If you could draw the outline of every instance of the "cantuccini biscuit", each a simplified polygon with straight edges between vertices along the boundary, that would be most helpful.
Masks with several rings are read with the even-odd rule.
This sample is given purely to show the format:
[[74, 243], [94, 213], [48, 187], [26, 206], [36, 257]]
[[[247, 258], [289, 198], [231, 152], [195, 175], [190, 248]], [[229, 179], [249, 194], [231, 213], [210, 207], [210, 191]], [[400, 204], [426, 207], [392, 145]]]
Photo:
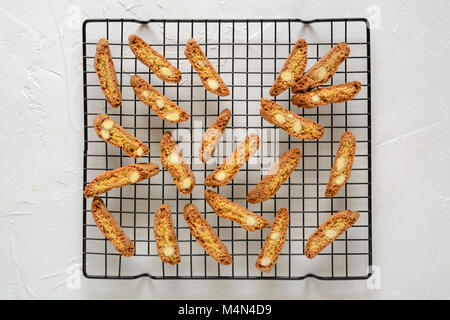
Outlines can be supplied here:
[[161, 163], [166, 170], [168, 170], [172, 177], [175, 184], [180, 192], [186, 194], [190, 194], [192, 191], [196, 183], [195, 177], [191, 169], [186, 163], [180, 150], [178, 146], [174, 140], [170, 132], [165, 132], [161, 140], [161, 152], [160, 156], [161, 160]]
[[325, 197], [334, 197], [339, 191], [342, 186], [346, 183], [350, 176], [355, 155], [356, 145], [356, 140], [354, 136], [351, 132], [344, 132], [341, 137], [340, 142], [334, 161], [325, 193]]
[[181, 72], [170, 63], [165, 57], [160, 54], [155, 50], [141, 38], [135, 34], [129, 35], [129, 45], [131, 49], [135, 55], [141, 62], [152, 70], [161, 80], [172, 83], [176, 83], [180, 81], [182, 77]]
[[225, 185], [231, 182], [238, 172], [243, 164], [249, 160], [255, 153], [259, 147], [259, 135], [252, 133], [245, 138], [245, 140], [240, 143], [235, 150], [234, 153], [227, 157], [224, 162], [215, 169], [211, 174], [206, 177], [205, 181], [205, 185], [208, 186], [216, 187]]
[[278, 126], [292, 136], [301, 139], [307, 139], [312, 140], [321, 138], [324, 133], [324, 128], [320, 124], [298, 115], [281, 106], [273, 101], [263, 98], [262, 97], [260, 112], [261, 116], [267, 121]]
[[122, 255], [127, 257], [134, 255], [134, 247], [133, 243], [125, 233], [124, 231], [109, 211], [102, 200], [103, 199], [98, 198], [94, 198], [92, 202], [91, 211], [93, 219], [102, 233], [113, 245], [118, 252]]
[[122, 98], [120, 88], [118, 82], [117, 77], [110, 50], [108, 40], [105, 38], [101, 38], [97, 43], [96, 54], [94, 60], [94, 64], [101, 88], [105, 96], [106, 100], [110, 103], [112, 107], [116, 108], [120, 106], [122, 102]]
[[302, 155], [299, 148], [296, 147], [283, 153], [260, 182], [247, 194], [247, 201], [251, 203], [257, 203], [265, 201], [272, 197], [280, 188], [283, 183], [285, 183], [300, 162], [300, 159]]
[[189, 118], [189, 114], [180, 107], [160, 93], [152, 86], [146, 81], [140, 77], [135, 75], [130, 78], [130, 83], [136, 95], [140, 101], [147, 105], [161, 118], [166, 121], [171, 123], [175, 123], [185, 121]]
[[188, 60], [197, 73], [200, 78], [205, 89], [214, 94], [221, 96], [226, 96], [230, 94], [230, 91], [224, 82], [201, 49], [197, 42], [192, 38], [188, 40], [186, 45], [185, 54]]
[[295, 93], [303, 91], [307, 91], [309, 89], [317, 87], [329, 81], [336, 72], [340, 64], [349, 56], [350, 49], [345, 42], [341, 42], [329, 50], [327, 54], [317, 61], [295, 84], [292, 88], [292, 91]]
[[361, 83], [357, 81], [332, 86], [324, 87], [306, 92], [298, 93], [292, 97], [292, 103], [299, 107], [306, 108], [312, 108], [324, 105], [344, 102], [352, 99], [358, 94], [361, 89]]
[[129, 165], [105, 172], [99, 175], [86, 186], [84, 190], [84, 194], [87, 199], [109, 191], [114, 188], [118, 188], [147, 179], [159, 173], [159, 168], [157, 164], [151, 163], [142, 163], [138, 164], [133, 164]]
[[226, 219], [231, 220], [239, 224], [243, 228], [248, 231], [252, 232], [258, 230], [269, 227], [270, 223], [267, 219], [252, 212], [236, 203], [232, 202], [226, 198], [210, 190], [205, 190], [205, 197], [207, 201], [212, 208], [216, 213], [219, 216]]
[[232, 258], [228, 250], [206, 220], [200, 213], [196, 207], [192, 204], [187, 204], [184, 208], [184, 216], [187, 223], [190, 229], [191, 233], [199, 244], [203, 247], [208, 254], [220, 264], [224, 265], [228, 265], [232, 263]]
[[171, 215], [170, 207], [166, 204], [161, 204], [157, 209], [155, 213], [154, 222], [154, 233], [157, 250], [159, 256], [163, 262], [173, 265], [177, 264], [181, 261], [178, 243]]
[[133, 158], [138, 158], [147, 155], [149, 152], [149, 148], [137, 138], [128, 132], [108, 116], [104, 114], [100, 114], [94, 118], [93, 126], [98, 136], [106, 142], [111, 144], [122, 149], [126, 154]]
[[214, 152], [225, 129], [231, 117], [231, 112], [229, 109], [225, 109], [220, 113], [218, 117], [213, 123], [207, 130], [202, 138], [201, 145], [199, 152], [199, 157], [200, 161], [205, 162], [209, 160]]
[[307, 258], [312, 259], [318, 254], [327, 246], [331, 243], [340, 235], [348, 229], [358, 220], [359, 216], [358, 212], [349, 210], [345, 210], [332, 215], [309, 237], [305, 246], [305, 254]]
[[271, 88], [270, 93], [271, 96], [276, 96], [278, 95], [287, 89], [292, 87], [296, 81], [298, 81], [302, 76], [306, 66], [307, 62], [307, 42], [303, 39], [299, 39], [290, 53], [281, 70]]
[[275, 217], [275, 219], [262, 248], [256, 262], [255, 267], [264, 272], [270, 272], [273, 267], [276, 263], [279, 255], [283, 247], [286, 240], [286, 235], [289, 223], [289, 214], [287, 208], [281, 207], [278, 211]]

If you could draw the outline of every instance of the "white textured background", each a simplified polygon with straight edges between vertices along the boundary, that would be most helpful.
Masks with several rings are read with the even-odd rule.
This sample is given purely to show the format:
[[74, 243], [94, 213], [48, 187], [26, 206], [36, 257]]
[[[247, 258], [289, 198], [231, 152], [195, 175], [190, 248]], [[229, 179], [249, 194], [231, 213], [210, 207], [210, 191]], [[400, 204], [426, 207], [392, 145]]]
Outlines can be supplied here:
[[[450, 298], [450, 186], [450, 111], [448, 98], [450, 2], [446, 1], [328, 1], [254, 0], [151, 1], [141, 0], [75, 1], [26, 1], [4, 0], [0, 2], [0, 92], [1, 96], [0, 139], [1, 156], [0, 177], [2, 182], [0, 192], [0, 298], [12, 299], [59, 298], [275, 298], [281, 299], [298, 298]], [[373, 261], [381, 269], [381, 290], [368, 290], [365, 281], [325, 282], [312, 279], [301, 281], [154, 281], [147, 279], [125, 281], [81, 280], [81, 289], [69, 289], [66, 284], [68, 268], [81, 263], [82, 121], [81, 18], [292, 18], [369, 17], [375, 4], [379, 10], [379, 28], [372, 30], [373, 194]]]

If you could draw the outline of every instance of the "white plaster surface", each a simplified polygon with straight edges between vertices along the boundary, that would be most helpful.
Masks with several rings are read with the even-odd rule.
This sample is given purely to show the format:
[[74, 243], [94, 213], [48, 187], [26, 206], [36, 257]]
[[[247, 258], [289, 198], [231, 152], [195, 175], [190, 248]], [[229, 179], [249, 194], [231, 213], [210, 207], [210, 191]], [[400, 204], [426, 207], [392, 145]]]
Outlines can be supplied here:
[[[26, 1], [4, 0], [0, 4], [0, 91], [1, 95], [0, 142], [1, 158], [0, 175], [2, 183], [0, 187], [0, 299], [50, 299], [129, 298], [166, 299], [189, 298], [235, 299], [252, 298], [263, 299], [354, 298], [363, 299], [450, 298], [450, 167], [450, 109], [448, 100], [450, 1], [354, 1], [244, 0], [156, 1], [134, 0], [66, 1]], [[373, 8], [379, 8], [379, 28], [372, 30], [373, 192], [373, 261], [381, 269], [381, 289], [368, 290], [365, 281], [327, 282], [310, 279], [302, 281], [154, 281], [147, 279], [128, 281], [81, 280], [80, 289], [70, 289], [66, 284], [68, 267], [81, 263], [81, 194], [83, 121], [82, 110], [81, 19], [92, 18], [291, 18], [368, 17]]]

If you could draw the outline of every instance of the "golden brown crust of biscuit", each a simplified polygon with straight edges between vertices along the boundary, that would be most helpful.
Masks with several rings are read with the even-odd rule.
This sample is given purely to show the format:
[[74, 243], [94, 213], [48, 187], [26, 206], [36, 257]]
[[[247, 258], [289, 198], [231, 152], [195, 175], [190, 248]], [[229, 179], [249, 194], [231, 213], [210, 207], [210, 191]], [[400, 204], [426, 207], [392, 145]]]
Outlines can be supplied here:
[[287, 89], [292, 87], [302, 76], [307, 64], [307, 42], [303, 39], [299, 39], [290, 53], [281, 70], [271, 88], [270, 93], [271, 96], [276, 96], [278, 95]]
[[320, 124], [298, 115], [281, 106], [273, 101], [263, 98], [262, 97], [260, 112], [261, 116], [267, 121], [278, 126], [292, 136], [301, 139], [307, 139], [311, 140], [320, 139], [324, 133], [324, 128]]
[[205, 162], [209, 160], [214, 152], [225, 129], [231, 117], [231, 112], [229, 109], [225, 109], [220, 113], [218, 117], [208, 129], [205, 133], [202, 138], [201, 145], [199, 152], [199, 157], [200, 161]]
[[171, 133], [167, 131], [164, 134], [161, 140], [161, 152], [160, 156], [162, 165], [171, 175], [175, 184], [180, 192], [186, 194], [190, 194], [195, 186], [196, 182], [195, 177], [192, 171], [185, 161], [175, 141], [172, 137]]
[[135, 34], [129, 35], [129, 45], [131, 49], [137, 58], [141, 62], [152, 70], [161, 80], [172, 83], [176, 83], [181, 81], [182, 76], [181, 72], [168, 61], [165, 57], [160, 54], [155, 50], [141, 38]]
[[232, 258], [226, 246], [222, 242], [218, 236], [206, 220], [200, 213], [196, 207], [192, 204], [187, 204], [184, 208], [184, 216], [192, 234], [196, 240], [205, 250], [210, 256], [220, 264], [224, 265], [228, 265], [232, 263]]
[[318, 254], [327, 246], [331, 243], [344, 232], [348, 229], [358, 220], [359, 216], [358, 212], [349, 210], [345, 210], [332, 215], [309, 237], [305, 246], [305, 254], [307, 258], [312, 259]]
[[[224, 82], [210, 62], [198, 44], [195, 40], [191, 38], [187, 42], [185, 52], [186, 57], [192, 66], [196, 71], [205, 89], [214, 94], [221, 96], [226, 96], [230, 94], [230, 91]], [[208, 83], [208, 79], [212, 79], [216, 81], [217, 88], [211, 87]]]
[[257, 203], [265, 201], [271, 198], [280, 188], [283, 183], [285, 183], [300, 162], [302, 154], [299, 148], [296, 147], [283, 153], [270, 169], [268, 173], [264, 177], [247, 195], [247, 201], [251, 203]]
[[121, 227], [106, 207], [103, 201], [99, 198], [95, 198], [92, 202], [91, 211], [93, 219], [102, 233], [113, 245], [118, 252], [122, 255], [128, 257], [134, 255], [134, 247], [133, 243], [125, 233]]
[[302, 78], [299, 79], [292, 88], [292, 92], [296, 93], [306, 91], [312, 88], [317, 87], [329, 81], [336, 72], [340, 64], [348, 57], [350, 53], [350, 49], [345, 42], [341, 42], [332, 48], [305, 73]]
[[141, 163], [137, 164], [133, 164], [129, 165], [105, 172], [99, 175], [86, 186], [83, 193], [86, 198], [90, 198], [109, 191], [114, 188], [118, 188], [147, 179], [159, 173], [159, 165], [152, 163]]
[[[122, 149], [126, 154], [133, 158], [139, 158], [148, 154], [150, 150], [147, 146], [134, 136], [132, 135], [117, 123], [104, 113], [100, 114], [94, 118], [93, 126], [98, 136], [104, 141]], [[103, 124], [106, 120], [108, 124], [112, 124], [112, 128], [107, 127], [109, 126], [104, 127]]]
[[238, 145], [233, 154], [227, 157], [224, 162], [215, 169], [205, 180], [205, 186], [216, 187], [225, 185], [231, 182], [238, 172], [243, 164], [249, 160], [255, 153], [259, 148], [259, 137], [256, 133], [252, 133], [247, 136], [244, 141], [243, 141]]
[[286, 240], [286, 235], [289, 224], [289, 214], [287, 208], [281, 207], [278, 211], [275, 217], [275, 219], [262, 248], [255, 264], [256, 268], [257, 268], [263, 272], [270, 272], [276, 263], [279, 255], [283, 247]]
[[160, 93], [152, 86], [146, 81], [140, 77], [135, 75], [130, 78], [130, 83], [136, 95], [140, 101], [148, 106], [161, 118], [166, 121], [171, 123], [175, 123], [185, 121], [189, 119], [189, 114], [180, 107]]
[[177, 239], [172, 219], [170, 208], [167, 204], [161, 204], [157, 209], [155, 213], [154, 224], [154, 233], [157, 250], [159, 256], [163, 262], [173, 265], [177, 264], [181, 261], [179, 248]]
[[329, 104], [338, 103], [344, 102], [352, 99], [358, 94], [361, 89], [361, 83], [357, 81], [355, 81], [342, 84], [325, 87], [294, 95], [291, 102], [299, 107], [306, 108], [312, 108]]
[[[351, 173], [352, 167], [354, 160], [356, 148], [356, 140], [354, 135], [350, 132], [344, 132], [341, 137], [340, 142], [334, 161], [330, 174], [329, 181], [325, 193], [325, 197], [334, 197], [345, 184], [349, 178]], [[346, 160], [337, 160], [340, 158]]]
[[111, 106], [115, 108], [119, 107], [122, 102], [122, 98], [120, 89], [118, 81], [109, 46], [108, 40], [105, 38], [101, 38], [97, 43], [96, 54], [94, 60], [94, 64], [101, 88], [104, 94], [106, 99]]
[[211, 190], [205, 190], [205, 197], [207, 201], [212, 208], [216, 213], [219, 216], [226, 219], [231, 220], [239, 224], [243, 228], [248, 231], [252, 232], [269, 227], [270, 223], [267, 219], [252, 212], [236, 203], [232, 202], [226, 198], [216, 193]]

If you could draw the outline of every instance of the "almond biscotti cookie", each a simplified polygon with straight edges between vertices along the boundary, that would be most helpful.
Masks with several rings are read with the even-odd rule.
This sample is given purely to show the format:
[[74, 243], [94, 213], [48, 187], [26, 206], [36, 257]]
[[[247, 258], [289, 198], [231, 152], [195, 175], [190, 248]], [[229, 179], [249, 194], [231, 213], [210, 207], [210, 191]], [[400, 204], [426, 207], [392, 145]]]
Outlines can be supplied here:
[[307, 258], [312, 259], [318, 254], [327, 246], [331, 243], [340, 235], [348, 229], [358, 220], [359, 216], [358, 212], [349, 210], [345, 210], [332, 215], [309, 237], [305, 246], [305, 254]]
[[292, 103], [299, 107], [306, 108], [312, 108], [329, 104], [338, 103], [344, 102], [352, 99], [358, 94], [361, 89], [361, 83], [357, 81], [353, 81], [348, 83], [337, 85], [325, 87], [302, 93], [298, 93], [292, 97]]
[[224, 82], [205, 55], [198, 44], [195, 40], [191, 38], [188, 41], [186, 45], [185, 54], [188, 60], [197, 73], [202, 82], [205, 89], [214, 94], [221, 96], [226, 96], [230, 94], [230, 91]]
[[170, 207], [166, 204], [161, 204], [157, 209], [155, 213], [154, 222], [154, 233], [157, 250], [159, 256], [163, 262], [173, 265], [177, 264], [181, 261], [178, 243], [171, 215]]
[[196, 207], [192, 204], [187, 204], [184, 208], [184, 216], [192, 234], [196, 240], [205, 250], [210, 256], [220, 264], [224, 265], [228, 265], [232, 263], [232, 258], [226, 246], [222, 242], [218, 236], [206, 220], [200, 213]]
[[122, 102], [122, 98], [120, 88], [118, 82], [117, 77], [110, 50], [108, 41], [106, 38], [102, 38], [97, 42], [96, 54], [94, 60], [94, 64], [101, 88], [105, 96], [106, 100], [110, 103], [112, 107], [116, 108], [120, 106]]
[[218, 117], [208, 129], [205, 133], [202, 138], [201, 145], [199, 152], [199, 157], [200, 161], [205, 162], [209, 160], [214, 152], [225, 129], [231, 117], [231, 112], [229, 109], [225, 109], [220, 113]]
[[260, 112], [261, 116], [267, 121], [278, 126], [292, 136], [301, 139], [307, 139], [311, 140], [320, 139], [324, 133], [324, 128], [320, 124], [298, 115], [281, 106], [273, 101], [263, 98], [262, 97]]
[[276, 96], [278, 95], [287, 89], [292, 87], [302, 76], [307, 64], [307, 42], [303, 39], [299, 39], [290, 53], [281, 70], [271, 88], [270, 93], [271, 96]]
[[113, 245], [118, 252], [122, 255], [128, 257], [134, 255], [134, 247], [133, 243], [125, 233], [121, 227], [107, 208], [101, 198], [95, 198], [92, 202], [91, 211], [93, 219], [98, 227], [102, 233]]
[[299, 148], [296, 147], [283, 153], [260, 182], [247, 194], [247, 201], [251, 203], [257, 203], [265, 201], [271, 198], [280, 188], [283, 183], [285, 183], [300, 162], [300, 159], [302, 155]]
[[289, 223], [289, 214], [287, 208], [282, 207], [278, 211], [275, 217], [275, 219], [262, 248], [255, 264], [256, 268], [257, 268], [263, 272], [270, 272], [273, 267], [276, 263], [279, 255], [283, 247], [286, 240], [286, 235]]
[[196, 183], [195, 177], [191, 169], [186, 163], [178, 146], [172, 137], [171, 132], [165, 132], [161, 140], [161, 152], [160, 156], [161, 160], [161, 163], [166, 170], [168, 170], [172, 177], [175, 184], [180, 192], [186, 194], [190, 194], [192, 191]]
[[84, 190], [84, 194], [87, 199], [109, 191], [114, 188], [118, 188], [147, 179], [159, 173], [159, 165], [152, 163], [141, 163], [139, 164], [133, 164], [129, 165], [105, 172], [99, 175], [86, 186]]
[[328, 51], [328, 53], [315, 63], [295, 84], [292, 88], [292, 90], [294, 93], [306, 91], [312, 88], [317, 87], [329, 81], [336, 72], [340, 64], [348, 57], [350, 53], [350, 49], [345, 42], [341, 42]]
[[181, 81], [182, 75], [180, 71], [176, 68], [164, 57], [155, 50], [141, 38], [135, 34], [129, 35], [129, 45], [131, 49], [137, 58], [141, 62], [152, 70], [161, 80], [172, 83], [176, 83]]
[[150, 107], [159, 117], [168, 122], [172, 123], [176, 123], [185, 121], [189, 119], [189, 114], [180, 107], [160, 93], [152, 86], [146, 81], [140, 77], [135, 75], [130, 78], [130, 83], [136, 95], [140, 101]]
[[330, 174], [329, 181], [325, 192], [325, 196], [330, 198], [335, 196], [339, 191], [342, 186], [346, 183], [350, 176], [355, 155], [356, 145], [356, 140], [354, 136], [351, 132], [344, 132], [341, 137], [340, 142], [334, 161]]
[[226, 219], [231, 220], [239, 224], [243, 228], [248, 231], [253, 232], [262, 229], [266, 228], [270, 226], [270, 222], [263, 217], [258, 215], [243, 207], [236, 203], [232, 202], [226, 198], [210, 190], [205, 190], [205, 197], [207, 201], [212, 208], [216, 213], [219, 216]]
[[222, 186], [227, 184], [231, 182], [238, 172], [243, 164], [249, 160], [255, 153], [259, 148], [259, 136], [253, 133], [248, 136], [237, 147], [233, 154], [227, 157], [224, 162], [215, 169], [211, 174], [206, 177], [205, 182], [205, 186], [215, 187]]
[[149, 152], [149, 148], [137, 138], [128, 132], [108, 116], [104, 114], [100, 114], [94, 118], [93, 126], [98, 136], [106, 142], [111, 144], [122, 149], [126, 154], [133, 158], [138, 158], [147, 155]]

